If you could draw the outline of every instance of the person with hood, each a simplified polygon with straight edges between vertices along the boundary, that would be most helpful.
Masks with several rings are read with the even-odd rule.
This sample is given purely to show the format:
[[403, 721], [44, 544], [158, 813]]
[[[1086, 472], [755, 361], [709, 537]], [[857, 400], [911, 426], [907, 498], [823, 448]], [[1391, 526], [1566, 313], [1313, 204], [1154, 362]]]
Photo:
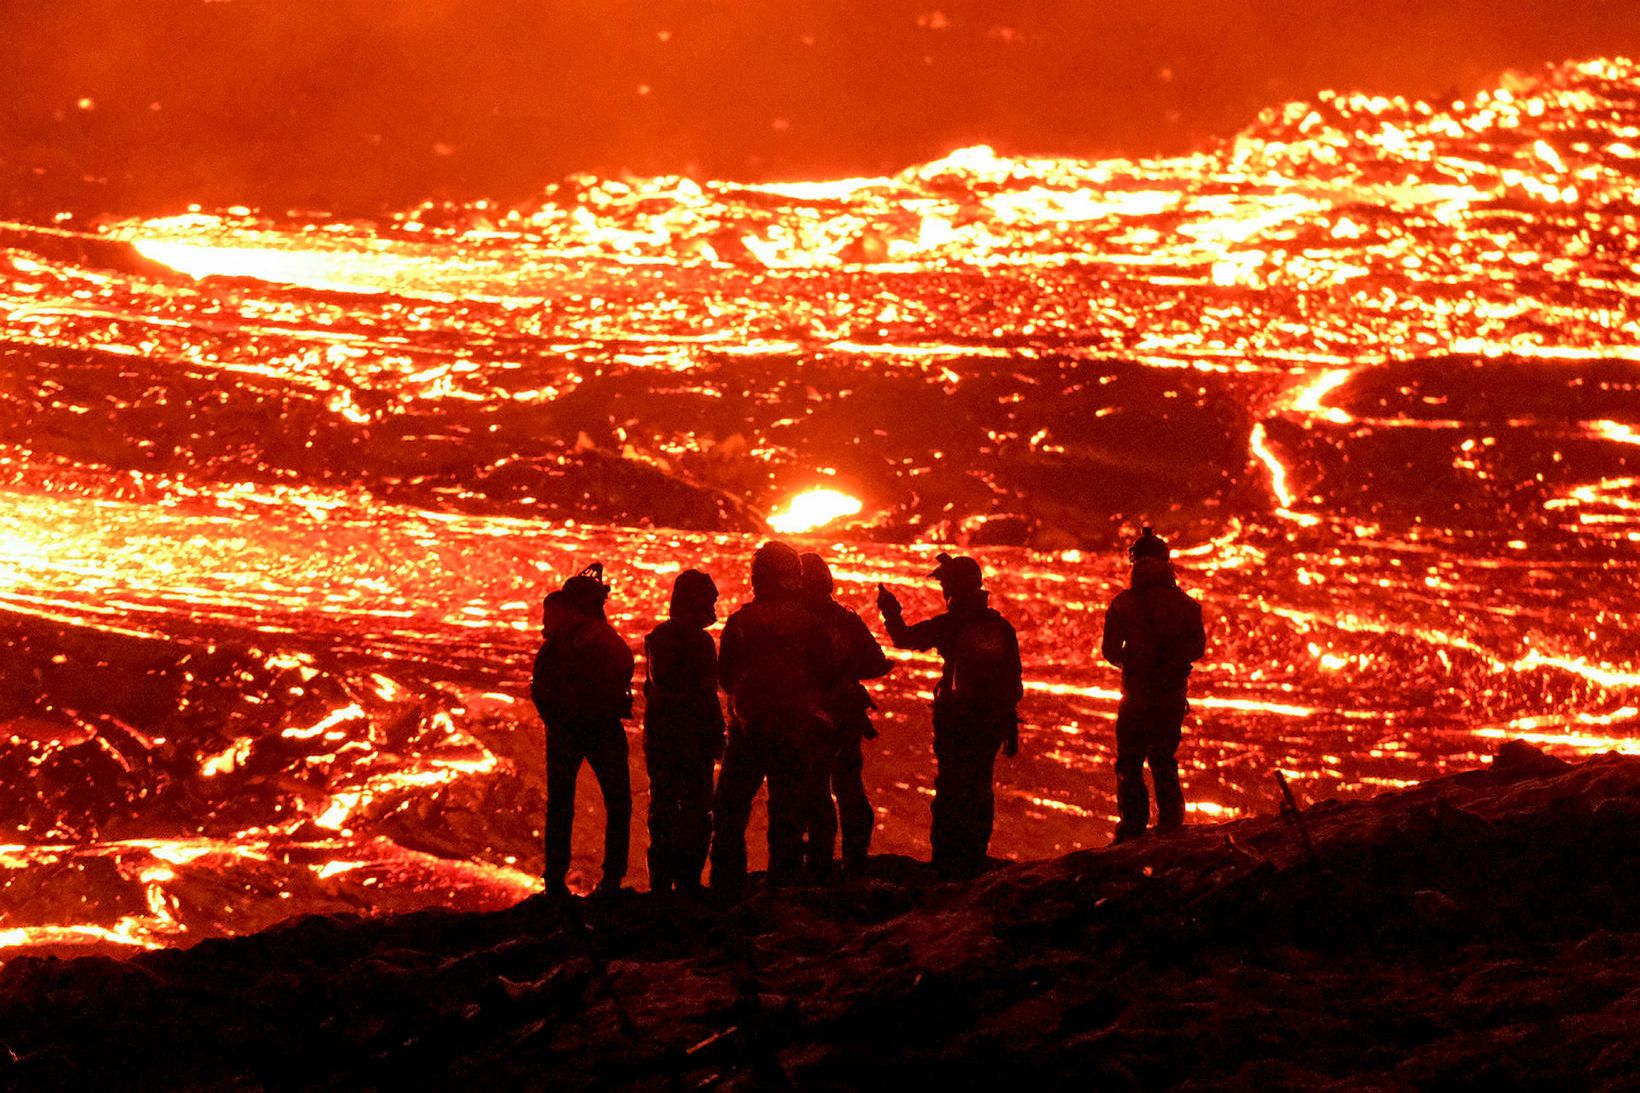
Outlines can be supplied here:
[[611, 588], [602, 579], [602, 563], [593, 563], [545, 598], [543, 609], [543, 643], [535, 659], [530, 694], [546, 728], [547, 802], [544, 881], [549, 894], [567, 895], [565, 880], [570, 865], [576, 784], [582, 762], [590, 763], [603, 797], [606, 822], [602, 878], [596, 890], [603, 895], [619, 890], [628, 865], [631, 808], [628, 744], [622, 720], [631, 717], [634, 662], [630, 649], [608, 621], [604, 609]]
[[1114, 598], [1105, 615], [1101, 654], [1122, 672], [1122, 694], [1116, 722], [1117, 752], [1116, 765], [1119, 820], [1115, 840], [1121, 842], [1144, 835], [1150, 818], [1150, 802], [1142, 773], [1148, 761], [1155, 790], [1158, 833], [1176, 830], [1184, 824], [1185, 805], [1175, 758], [1187, 709], [1186, 690], [1193, 663], [1205, 654], [1205, 633], [1200, 604], [1177, 586], [1167, 545], [1148, 525], [1130, 547], [1131, 585]]
[[933, 714], [936, 773], [931, 836], [934, 866], [943, 873], [963, 876], [983, 869], [994, 820], [993, 762], [1000, 747], [1010, 758], [1018, 753], [1017, 707], [1023, 696], [1022, 668], [1015, 629], [989, 604], [981, 568], [973, 558], [940, 553], [932, 577], [938, 580], [948, 608], [944, 613], [914, 625], [905, 623], [900, 602], [880, 584], [877, 602], [892, 642], [904, 650], [938, 649], [944, 665], [934, 693]]
[[798, 553], [785, 543], [770, 541], [757, 550], [751, 568], [753, 599], [728, 616], [720, 645], [719, 672], [721, 686], [729, 698], [729, 733], [713, 802], [713, 835], [710, 853], [712, 887], [733, 897], [744, 888], [747, 871], [745, 836], [754, 797], [765, 780], [768, 784], [768, 879], [774, 885], [795, 882], [802, 870], [804, 841], [822, 797], [831, 759], [825, 748], [833, 735], [823, 709], [823, 696], [833, 676], [826, 635], [800, 597], [801, 565]]
[[862, 741], [876, 737], [868, 712], [876, 707], [862, 681], [883, 676], [893, 667], [860, 615], [833, 598], [834, 581], [828, 565], [818, 553], [805, 553], [800, 557], [804, 599], [825, 632], [838, 675], [823, 698], [825, 709], [835, 730], [835, 753], [829, 772], [830, 789], [809, 832], [809, 869], [822, 878], [831, 871], [833, 842], [840, 826], [843, 866], [847, 873], [858, 873], [866, 863], [875, 816], [864, 786]]
[[711, 808], [714, 762], [724, 751], [724, 720], [719, 702], [716, 648], [708, 629], [716, 620], [717, 589], [709, 574], [690, 568], [679, 574], [673, 585], [668, 620], [657, 626], [645, 639], [646, 668], [643, 748], [650, 787], [648, 859], [651, 891], [698, 891], [712, 835]]

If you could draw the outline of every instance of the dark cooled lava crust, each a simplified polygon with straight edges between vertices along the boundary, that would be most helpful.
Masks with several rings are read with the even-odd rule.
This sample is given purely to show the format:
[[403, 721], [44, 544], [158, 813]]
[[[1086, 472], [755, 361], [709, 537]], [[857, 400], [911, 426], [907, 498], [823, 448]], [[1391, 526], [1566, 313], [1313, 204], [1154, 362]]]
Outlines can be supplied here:
[[259, 935], [118, 960], [19, 957], [0, 972], [0, 1081], [13, 1088], [468, 1085], [568, 1088], [855, 1088], [935, 1084], [969, 1087], [1413, 1088], [1542, 1085], [1632, 1089], [1640, 1064], [1640, 898], [1640, 760], [1609, 755], [1570, 766], [1515, 742], [1486, 768], [1358, 803], [1319, 802], [1294, 822], [1262, 817], [1045, 861], [1004, 865], [969, 883], [941, 883], [909, 859], [877, 858], [871, 877], [840, 887], [763, 892], [730, 909], [646, 895], [556, 904], [538, 896], [498, 913], [425, 912], [385, 919], [314, 915]]

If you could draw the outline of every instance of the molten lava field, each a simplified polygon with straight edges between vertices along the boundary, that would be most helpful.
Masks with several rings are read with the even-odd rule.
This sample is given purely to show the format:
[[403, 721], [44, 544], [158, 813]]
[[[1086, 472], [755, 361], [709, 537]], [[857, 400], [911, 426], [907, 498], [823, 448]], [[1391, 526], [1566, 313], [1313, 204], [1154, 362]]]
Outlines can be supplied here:
[[[614, 584], [611, 619], [636, 648], [684, 566], [712, 572], [729, 608], [746, 596], [750, 552], [775, 532], [831, 559], [842, 600], [866, 614], [878, 581], [898, 589], [913, 619], [933, 609], [932, 554], [957, 543], [987, 566], [994, 601], [1019, 629], [1028, 680], [1021, 756], [999, 763], [996, 855], [1034, 859], [1105, 844], [1112, 831], [1115, 673], [1096, 659], [1103, 607], [1127, 576], [1119, 545], [1146, 522], [1174, 542], [1181, 582], [1206, 605], [1210, 651], [1195, 673], [1183, 772], [1195, 824], [1271, 810], [1279, 770], [1306, 801], [1355, 797], [1473, 766], [1507, 736], [1561, 755], [1640, 751], [1640, 582], [1640, 65], [1613, 58], [1512, 75], [1470, 100], [1430, 103], [1342, 92], [1270, 109], [1235, 137], [1178, 158], [1086, 160], [1010, 158], [976, 146], [890, 176], [760, 185], [685, 178], [563, 178], [523, 207], [431, 202], [373, 222], [234, 208], [107, 222], [96, 237], [0, 223], [0, 953], [158, 948], [261, 929], [297, 913], [510, 907], [540, 886], [544, 754], [526, 687], [543, 594], [588, 561], [603, 560]], [[881, 852], [926, 856], [933, 656], [897, 654], [865, 765]], [[584, 783], [573, 885], [587, 887], [602, 820]], [[634, 747], [637, 815], [647, 791]]]

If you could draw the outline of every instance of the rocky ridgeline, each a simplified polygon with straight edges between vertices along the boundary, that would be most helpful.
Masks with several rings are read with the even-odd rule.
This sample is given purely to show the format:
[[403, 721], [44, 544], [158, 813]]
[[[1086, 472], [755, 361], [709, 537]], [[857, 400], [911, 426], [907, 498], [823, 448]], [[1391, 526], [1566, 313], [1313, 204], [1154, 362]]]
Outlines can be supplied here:
[[692, 1088], [835, 1087], [1311, 1087], [1330, 1081], [1370, 1088], [1493, 1087], [1532, 1083], [1633, 1088], [1640, 1061], [1640, 759], [1607, 756], [1571, 766], [1511, 743], [1492, 766], [1359, 803], [1320, 802], [1294, 821], [1262, 817], [1042, 862], [1003, 865], [971, 883], [941, 883], [916, 862], [878, 858], [874, 876], [838, 887], [760, 893], [728, 911], [638, 894], [566, 907], [537, 898], [496, 914], [421, 913], [387, 919], [308, 917], [255, 936], [119, 960], [17, 958], [0, 971], [0, 1081], [10, 1087], [503, 1086]]

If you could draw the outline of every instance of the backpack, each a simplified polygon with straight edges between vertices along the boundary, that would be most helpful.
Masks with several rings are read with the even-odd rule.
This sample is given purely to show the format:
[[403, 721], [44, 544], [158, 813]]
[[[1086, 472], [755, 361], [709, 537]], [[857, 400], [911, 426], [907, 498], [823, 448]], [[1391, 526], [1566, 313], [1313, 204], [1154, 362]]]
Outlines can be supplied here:
[[606, 657], [599, 659], [608, 647], [601, 642], [602, 635], [589, 631], [596, 626], [607, 628], [609, 624], [590, 620], [577, 620], [559, 627], [544, 642], [537, 656], [532, 681], [532, 696], [544, 719], [550, 714], [553, 720], [576, 720], [589, 717], [630, 717], [632, 699], [629, 679], [618, 679], [617, 666]]
[[987, 609], [983, 615], [963, 623], [945, 656], [950, 670], [948, 691], [953, 699], [966, 706], [984, 708], [1013, 708], [1023, 697], [1022, 675], [1016, 635], [1005, 619], [994, 610]]

